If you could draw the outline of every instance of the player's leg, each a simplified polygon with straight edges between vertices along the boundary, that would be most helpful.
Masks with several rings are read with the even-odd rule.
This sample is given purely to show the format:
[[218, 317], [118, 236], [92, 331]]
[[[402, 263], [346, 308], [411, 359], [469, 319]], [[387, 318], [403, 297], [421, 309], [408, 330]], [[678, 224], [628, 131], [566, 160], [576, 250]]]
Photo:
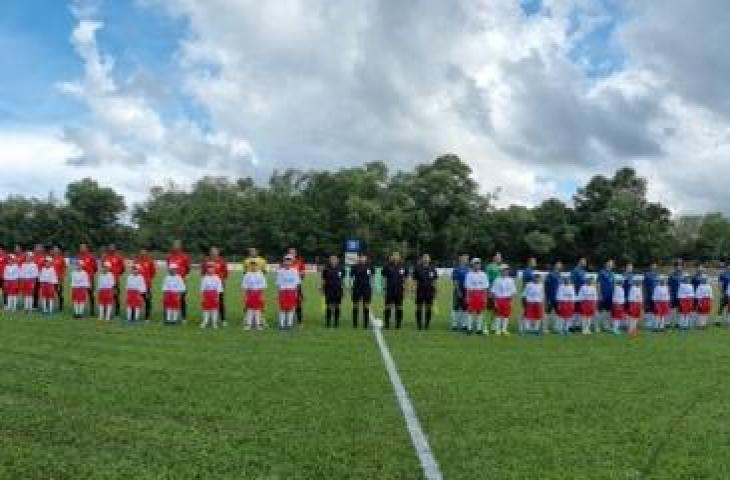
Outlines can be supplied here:
[[226, 320], [225, 297], [224, 292], [220, 292], [219, 295], [219, 299], [218, 317], [222, 326], [226, 326], [227, 325]]
[[424, 306], [425, 308], [424, 327], [427, 331], [429, 329], [432, 320], [433, 310], [433, 305], [435, 300], [435, 296], [433, 292], [429, 292]]
[[360, 307], [360, 301], [361, 297], [360, 293], [353, 290], [351, 295], [352, 303], [352, 312], [351, 310], [353, 328], [357, 328], [358, 326]]

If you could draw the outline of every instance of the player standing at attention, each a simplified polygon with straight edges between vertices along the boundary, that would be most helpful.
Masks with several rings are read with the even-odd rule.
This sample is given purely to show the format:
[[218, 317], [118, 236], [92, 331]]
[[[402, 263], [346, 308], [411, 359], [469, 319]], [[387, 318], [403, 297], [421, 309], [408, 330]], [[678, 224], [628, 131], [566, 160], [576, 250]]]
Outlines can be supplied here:
[[331, 255], [327, 264], [322, 272], [322, 291], [325, 301], [325, 325], [327, 328], [331, 327], [338, 328], [341, 314], [341, 304], [343, 296], [343, 281], [345, 274], [343, 269], [340, 265], [339, 258], [335, 255]]
[[250, 265], [250, 270], [243, 275], [241, 287], [242, 287], [243, 293], [245, 311], [244, 324], [244, 329], [249, 330], [253, 329], [262, 330], [264, 326], [263, 319], [263, 312], [265, 304], [265, 293], [267, 285], [266, 277], [260, 269], [261, 265], [255, 262]]
[[506, 265], [502, 265], [500, 274], [491, 286], [492, 295], [494, 296], [495, 318], [493, 326], [493, 330], [496, 335], [501, 335], [510, 336], [508, 328], [510, 319], [512, 315], [512, 303], [514, 295], [517, 293], [514, 279], [510, 276], [509, 267]]
[[428, 330], [432, 319], [433, 304], [436, 296], [438, 276], [438, 272], [431, 262], [431, 258], [429, 254], [423, 254], [420, 262], [413, 271], [413, 279], [416, 284], [416, 324], [418, 330], [424, 329]]
[[452, 301], [452, 313], [451, 330], [465, 330], [468, 322], [467, 317], [465, 279], [469, 271], [469, 258], [467, 254], [463, 254], [459, 256], [457, 265], [453, 268], [451, 277], [453, 286]]
[[303, 258], [298, 255], [296, 248], [289, 248], [287, 254], [293, 258], [291, 265], [299, 274], [300, 282], [297, 288], [297, 303], [295, 312], [296, 314], [296, 324], [302, 324], [304, 319], [303, 314], [303, 304], [304, 298], [303, 283], [306, 272], [306, 264]]
[[523, 293], [525, 302], [523, 327], [522, 325], [521, 333], [525, 333], [529, 332], [538, 334], [542, 334], [542, 325], [544, 314], [544, 287], [542, 284], [542, 275], [535, 273], [530, 281], [526, 283]]
[[350, 268], [350, 275], [352, 279], [352, 314], [353, 328], [358, 328], [358, 318], [361, 308], [363, 315], [363, 327], [367, 329], [369, 322], [370, 310], [369, 310], [372, 294], [372, 281], [373, 271], [368, 262], [368, 257], [361, 253], [358, 257], [357, 263]]
[[699, 278], [699, 283], [695, 291], [697, 310], [697, 327], [701, 329], [706, 329], [708, 322], [708, 318], [712, 311], [713, 292], [711, 286], [708, 282], [707, 276], [705, 274]]
[[147, 290], [147, 283], [139, 268], [137, 264], [133, 264], [131, 273], [127, 276], [126, 283], [127, 320], [130, 324], [141, 320], [142, 309], [144, 302], [144, 296]]
[[276, 280], [276, 284], [279, 296], [279, 328], [283, 330], [288, 330], [293, 328], [295, 314], [298, 303], [298, 294], [301, 283], [301, 278], [298, 269], [294, 266], [295, 258], [292, 254], [287, 254], [284, 258], [282, 267], [277, 271]]
[[[166, 259], [168, 271], [171, 269], [175, 271], [181, 278], [185, 282], [190, 271], [191, 263], [190, 257], [183, 249], [181, 240], [178, 239], [173, 242], [173, 245]], [[185, 322], [187, 318], [187, 288], [179, 293], [180, 297], [180, 312], [182, 321]]]
[[220, 293], [220, 297], [218, 302], [219, 306], [219, 317], [222, 326], [227, 326], [226, 318], [225, 299], [225, 283], [228, 277], [228, 265], [223, 256], [221, 256], [219, 248], [212, 246], [209, 251], [209, 256], [205, 259], [201, 268], [203, 272], [207, 272], [209, 267], [213, 267], [214, 274], [220, 278], [223, 289]]
[[692, 325], [692, 316], [694, 312], [695, 292], [689, 275], [684, 275], [680, 282], [677, 293], [679, 317], [679, 329], [688, 330]]
[[628, 300], [629, 292], [634, 283], [634, 268], [633, 263], [627, 263], [625, 269], [623, 276], [623, 285], [626, 297]]
[[558, 311], [558, 303], [557, 294], [561, 283], [562, 271], [563, 265], [561, 261], [556, 261], [552, 270], [548, 273], [544, 283], [545, 291], [545, 298], [547, 307], [546, 311], [549, 316], [543, 323], [543, 332], [546, 333], [550, 330], [550, 318], [552, 318], [552, 323], [557, 330], [560, 331], [558, 327], [559, 322], [557, 317]]
[[667, 325], [668, 318], [671, 313], [669, 289], [667, 285], [667, 277], [663, 276], [659, 276], [658, 284], [654, 289], [653, 294], [654, 316], [655, 314], [654, 331], [664, 331]]
[[557, 330], [563, 335], [567, 335], [569, 332], [571, 323], [575, 315], [576, 293], [572, 283], [571, 276], [566, 274], [561, 279], [561, 283], [556, 294], [558, 318]]
[[[41, 244], [35, 244], [32, 256], [33, 260], [36, 264], [39, 273], [43, 267], [45, 263], [46, 256], [46, 248]], [[33, 310], [40, 309], [40, 282], [36, 281], [35, 284], [33, 294]]]
[[[498, 278], [501, 273], [501, 267], [503, 260], [501, 253], [497, 251], [492, 258], [492, 260], [485, 268], [485, 272], [488, 278], [490, 287], [494, 285], [495, 280]], [[493, 312], [495, 307], [494, 302], [494, 297], [490, 295], [487, 300], [487, 310]]]
[[28, 312], [32, 311], [34, 307], [34, 293], [38, 291], [37, 287], [38, 281], [39, 271], [37, 263], [36, 263], [32, 252], [27, 252], [23, 261], [20, 267], [20, 276], [21, 292], [24, 299], [24, 310]]
[[597, 311], [598, 295], [597, 289], [595, 285], [593, 277], [590, 276], [585, 278], [585, 283], [583, 284], [578, 292], [577, 299], [579, 306], [579, 312], [581, 319], [581, 330], [583, 335], [588, 335], [592, 333], [591, 330], [594, 319]]
[[386, 330], [390, 327], [390, 323], [392, 310], [395, 311], [395, 328], [400, 330], [403, 318], [403, 302], [405, 281], [408, 273], [404, 265], [398, 252], [394, 252], [390, 258], [390, 262], [382, 269], [381, 274], [386, 283], [385, 294], [385, 305], [383, 325]]
[[121, 278], [125, 272], [125, 259], [117, 250], [114, 244], [108, 245], [104, 254], [101, 259], [102, 264], [105, 264], [110, 272], [114, 275], [115, 284], [113, 289], [114, 299], [114, 316], [116, 317], [120, 315], [121, 311], [121, 295], [120, 291], [121, 287]]
[[207, 269], [200, 283], [202, 319], [200, 328], [204, 329], [210, 325], [214, 329], [218, 329], [218, 322], [221, 293], [223, 292], [223, 284], [220, 277], [216, 272], [216, 268], [212, 263], [207, 265]]
[[[586, 280], [587, 259], [585, 257], [581, 257], [571, 272], [571, 281], [572, 281], [577, 299], [579, 293]], [[580, 328], [581, 322], [580, 302], [578, 300], [576, 303], [574, 316], [569, 327], [570, 331], [576, 331]]]
[[[252, 247], [247, 249], [247, 256], [243, 262], [243, 268], [244, 274], [253, 271], [260, 271], [265, 277], [268, 272], [268, 264], [265, 258], [261, 257], [257, 249]], [[267, 328], [267, 323], [265, 315], [262, 315], [261, 320], [263, 323], [263, 328]], [[257, 270], [254, 270], [254, 265], [257, 265]]]
[[674, 261], [674, 270], [670, 275], [668, 281], [668, 285], [670, 296], [670, 306], [672, 310], [672, 314], [670, 318], [670, 326], [674, 327], [678, 327], [679, 305], [679, 300], [678, 295], [679, 287], [685, 274], [683, 271], [683, 262], [680, 258]]
[[623, 283], [622, 277], [616, 276], [613, 294], [611, 316], [613, 324], [613, 332], [615, 335], [619, 335], [624, 324], [625, 320], [626, 294]]
[[636, 335], [638, 332], [638, 327], [641, 319], [644, 301], [643, 300], [643, 291], [640, 278], [633, 276], [632, 279], [632, 284], [629, 290], [627, 298], [627, 315], [629, 324], [628, 326], [628, 330], [631, 335]]
[[65, 304], [64, 298], [66, 270], [67, 268], [66, 259], [60, 247], [54, 246], [51, 251], [52, 262], [55, 270], [57, 279], [56, 290], [56, 295], [58, 302], [59, 310], [63, 311]]
[[18, 307], [18, 299], [20, 291], [20, 268], [19, 259], [14, 254], [10, 254], [3, 271], [3, 286], [6, 304], [6, 309], [11, 312], [15, 312]]
[[466, 329], [467, 334], [475, 333], [488, 335], [488, 331], [485, 327], [483, 315], [487, 305], [489, 282], [487, 274], [481, 269], [481, 261], [478, 257], [471, 260], [471, 269], [466, 276], [465, 281], [467, 310], [471, 319]]
[[615, 284], [614, 263], [614, 259], [610, 259], [605, 262], [604, 267], [598, 274], [599, 302], [599, 318], [596, 327], [596, 332], [601, 330], [610, 331], [609, 322], [609, 317], [612, 311], [614, 284]]
[[53, 258], [49, 256], [45, 259], [44, 264], [39, 273], [39, 290], [41, 313], [50, 314], [54, 312], [54, 305], [57, 291], [58, 279], [53, 263]]
[[145, 292], [143, 293], [144, 311], [144, 317], [145, 321], [149, 321], [152, 309], [152, 295], [153, 283], [156, 273], [156, 264], [154, 260], [149, 254], [146, 248], [142, 248], [134, 259], [133, 262], [133, 267], [136, 267], [138, 271], [145, 281]]
[[644, 300], [645, 325], [648, 330], [653, 330], [655, 326], [655, 316], [654, 297], [653, 293], [658, 283], [658, 267], [656, 262], [652, 262], [648, 270], [644, 274], [643, 280]]
[[87, 274], [90, 281], [88, 294], [90, 305], [90, 312], [93, 316], [95, 309], [95, 300], [96, 288], [95, 284], [98, 267], [97, 261], [87, 244], [83, 243], [79, 245], [79, 251], [77, 257], [77, 262]]
[[114, 302], [114, 294], [116, 281], [116, 277], [110, 270], [109, 264], [103, 261], [97, 284], [98, 285], [97, 296], [99, 315], [99, 320], [104, 321], [111, 321], [112, 313]]
[[182, 297], [186, 290], [186, 285], [184, 279], [177, 271], [177, 267], [174, 263], [173, 266], [168, 267], [168, 272], [163, 281], [162, 289], [163, 299], [163, 306], [164, 322], [169, 325], [175, 325], [181, 320], [180, 316], [182, 303]]
[[84, 270], [82, 264], [77, 260], [74, 265], [71, 275], [71, 299], [73, 304], [74, 318], [81, 318], [85, 313], [89, 297], [89, 291], [91, 283], [88, 273]]

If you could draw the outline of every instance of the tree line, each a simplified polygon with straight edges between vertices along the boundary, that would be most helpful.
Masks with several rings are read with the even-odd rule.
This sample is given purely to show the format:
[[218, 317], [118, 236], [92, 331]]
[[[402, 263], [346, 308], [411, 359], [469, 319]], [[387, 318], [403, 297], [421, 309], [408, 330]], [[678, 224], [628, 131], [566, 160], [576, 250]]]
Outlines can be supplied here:
[[630, 168], [621, 168], [611, 177], [597, 175], [577, 190], [570, 204], [553, 197], [532, 208], [516, 205], [497, 209], [498, 192], [482, 193], [469, 168], [458, 156], [449, 154], [408, 171], [391, 172], [384, 162], [373, 162], [360, 167], [328, 171], [290, 169], [272, 174], [266, 185], [258, 185], [250, 178], [204, 177], [186, 189], [172, 183], [152, 188], [146, 201], [128, 207], [120, 194], [88, 178], [69, 184], [63, 197], [42, 199], [13, 195], [0, 202], [0, 243], [6, 245], [56, 244], [73, 251], [81, 241], [96, 246], [114, 243], [128, 252], [144, 246], [152, 251], [166, 251], [174, 239], [181, 239], [190, 253], [202, 254], [215, 244], [231, 258], [242, 254], [247, 247], [255, 246], [268, 257], [277, 258], [287, 247], [296, 246], [307, 259], [341, 252], [346, 238], [362, 239], [373, 258], [381, 259], [394, 249], [411, 258], [427, 252], [441, 264], [449, 264], [462, 251], [484, 256], [497, 251], [516, 262], [533, 255], [542, 263], [560, 259], [568, 263], [586, 255], [596, 265], [608, 258], [640, 264], [680, 257], [709, 261], [723, 259], [730, 251], [730, 222], [721, 212], [673, 218], [667, 207], [647, 199], [647, 181]]

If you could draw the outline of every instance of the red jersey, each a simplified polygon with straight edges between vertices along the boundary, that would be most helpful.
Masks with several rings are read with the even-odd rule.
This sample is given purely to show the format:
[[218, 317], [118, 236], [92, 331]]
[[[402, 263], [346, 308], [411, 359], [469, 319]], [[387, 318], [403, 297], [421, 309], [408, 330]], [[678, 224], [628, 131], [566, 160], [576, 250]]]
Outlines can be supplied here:
[[168, 268], [173, 267], [177, 267], [177, 272], [181, 277], [185, 278], [190, 270], [190, 257], [183, 251], [173, 251], [167, 256], [166, 260]]
[[46, 254], [44, 253], [33, 253], [33, 261], [38, 267], [39, 271], [44, 266], [45, 262]]
[[118, 285], [120, 277], [124, 274], [125, 270], [125, 264], [124, 257], [117, 253], [113, 253], [111, 254], [105, 254], [101, 259], [102, 265], [105, 265], [114, 276]]
[[151, 256], [139, 256], [135, 258], [134, 263], [142, 277], [144, 278], [146, 286], [148, 290], [151, 288], [152, 281], [156, 274], [156, 264], [154, 260]]
[[228, 276], [228, 268], [226, 260], [221, 256], [214, 259], [208, 256], [203, 263], [202, 268], [202, 273], [207, 273], [208, 268], [212, 266], [214, 270], [214, 274], [219, 277], [221, 281], [225, 281]]
[[82, 269], [86, 272], [89, 277], [89, 279], [93, 279], [98, 271], [98, 267], [96, 259], [91, 253], [80, 253], [77, 258], [78, 263], [80, 264]]
[[65, 277], [66, 267], [67, 267], [65, 257], [62, 255], [54, 255], [52, 260], [54, 269], [56, 273], [59, 283], [61, 283]]
[[0, 251], [0, 279], [3, 279], [4, 271], [6, 265], [7, 265], [9, 261], [9, 257], [4, 251]]

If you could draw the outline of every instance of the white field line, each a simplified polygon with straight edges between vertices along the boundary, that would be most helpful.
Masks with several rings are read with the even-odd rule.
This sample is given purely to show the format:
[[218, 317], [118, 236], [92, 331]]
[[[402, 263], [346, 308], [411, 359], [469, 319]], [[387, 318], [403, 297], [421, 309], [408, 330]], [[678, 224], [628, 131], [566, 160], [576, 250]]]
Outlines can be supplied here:
[[418, 419], [408, 394], [397, 371], [395, 364], [382, 334], [381, 321], [371, 314], [372, 330], [381, 353], [385, 366], [407, 426], [412, 442], [427, 480], [442, 480], [442, 474]]

